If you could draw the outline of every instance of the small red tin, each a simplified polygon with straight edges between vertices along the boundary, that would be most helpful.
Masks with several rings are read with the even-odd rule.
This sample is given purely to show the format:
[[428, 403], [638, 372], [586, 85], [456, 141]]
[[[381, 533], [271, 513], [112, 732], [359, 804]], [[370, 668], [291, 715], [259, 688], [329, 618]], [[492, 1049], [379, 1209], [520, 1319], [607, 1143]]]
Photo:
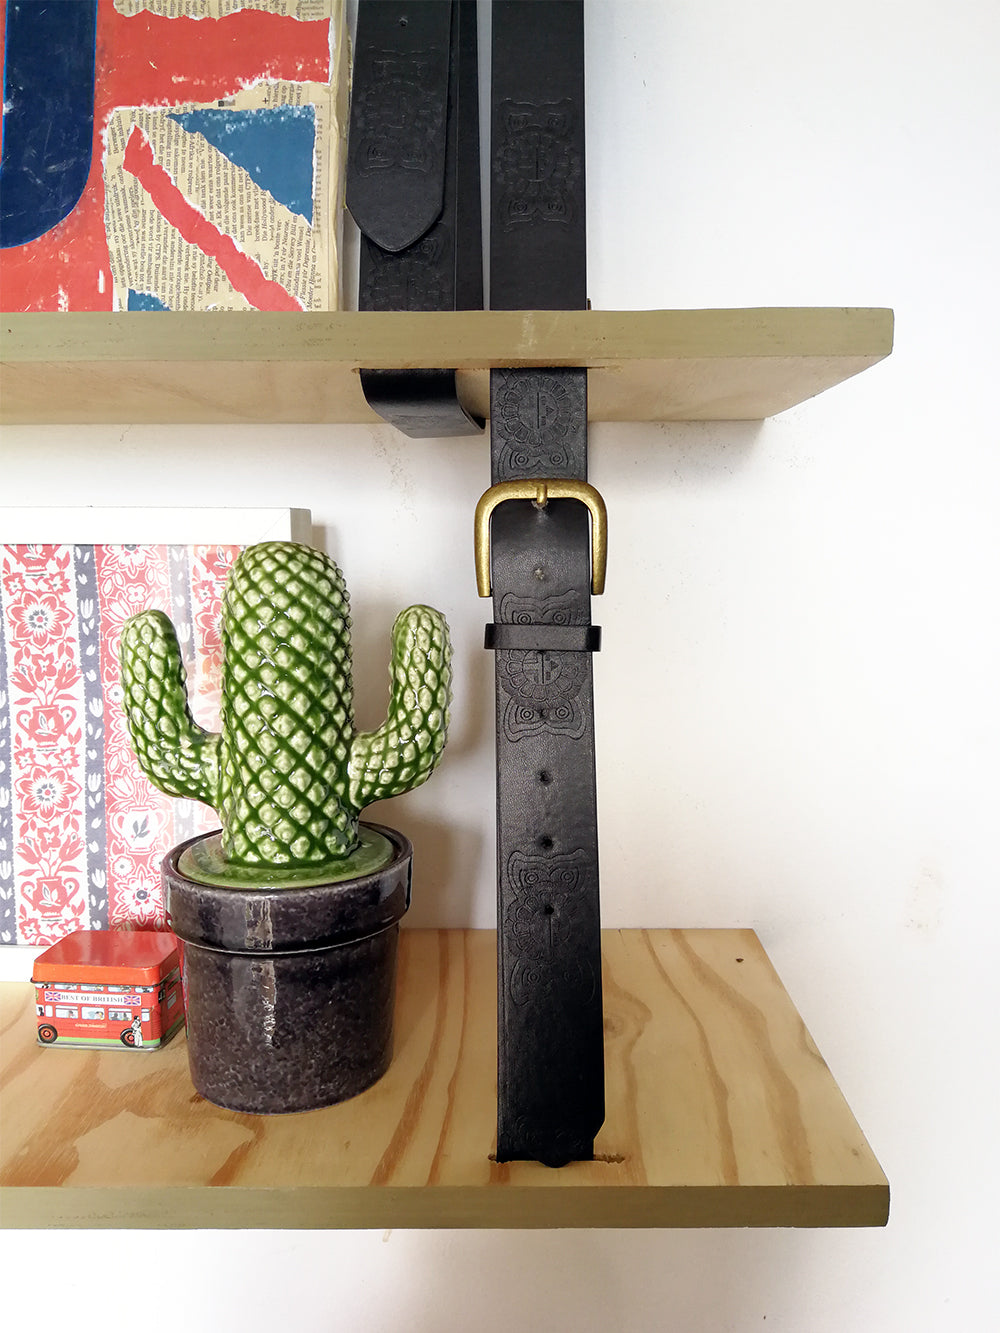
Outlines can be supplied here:
[[177, 937], [169, 932], [139, 932], [79, 930], [67, 936], [43, 952], [35, 961], [32, 982], [35, 986], [38, 1042], [44, 1045], [157, 1049], [184, 1024]]

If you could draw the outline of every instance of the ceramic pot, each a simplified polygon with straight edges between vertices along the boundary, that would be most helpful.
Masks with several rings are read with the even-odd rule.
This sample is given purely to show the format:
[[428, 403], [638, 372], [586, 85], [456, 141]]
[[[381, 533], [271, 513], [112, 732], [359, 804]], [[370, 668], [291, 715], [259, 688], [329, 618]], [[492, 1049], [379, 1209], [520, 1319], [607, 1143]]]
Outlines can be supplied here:
[[398, 924], [409, 905], [412, 846], [400, 832], [377, 825], [366, 826], [392, 843], [392, 860], [372, 873], [307, 887], [222, 887], [193, 881], [177, 867], [183, 853], [201, 839], [180, 844], [164, 859], [162, 872], [171, 927], [184, 944], [184, 973], [190, 1070], [195, 1089], [213, 1104], [236, 1111], [264, 1114], [309, 1110], [339, 1102], [361, 1092], [379, 1079], [391, 1063]]

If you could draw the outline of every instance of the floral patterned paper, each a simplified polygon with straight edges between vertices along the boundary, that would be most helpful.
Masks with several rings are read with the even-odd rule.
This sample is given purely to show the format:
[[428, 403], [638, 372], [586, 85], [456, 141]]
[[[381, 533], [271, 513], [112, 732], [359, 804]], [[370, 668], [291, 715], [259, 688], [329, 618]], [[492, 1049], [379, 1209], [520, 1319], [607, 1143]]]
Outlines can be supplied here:
[[217, 727], [220, 657], [219, 614], [226, 575], [240, 546], [64, 545], [0, 545], [0, 944], [49, 945], [76, 928], [155, 928], [166, 924], [158, 865], [173, 844], [218, 824], [213, 810], [164, 796], [147, 781], [132, 756], [120, 703], [117, 644], [126, 617], [149, 606], [166, 610], [176, 625], [187, 670], [193, 713], [202, 726]]

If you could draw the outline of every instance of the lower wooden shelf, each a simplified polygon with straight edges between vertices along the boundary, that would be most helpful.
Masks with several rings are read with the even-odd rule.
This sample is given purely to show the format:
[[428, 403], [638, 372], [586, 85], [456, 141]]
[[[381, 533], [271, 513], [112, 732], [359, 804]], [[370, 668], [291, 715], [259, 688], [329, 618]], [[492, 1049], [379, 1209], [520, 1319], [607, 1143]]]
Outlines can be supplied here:
[[402, 931], [395, 1059], [386, 1077], [366, 1094], [334, 1108], [291, 1116], [255, 1117], [219, 1110], [198, 1097], [189, 1081], [183, 1037], [157, 1052], [61, 1050], [36, 1045], [33, 990], [22, 982], [1, 986], [0, 1219], [5, 1227], [257, 1228], [878, 1226], [888, 1219], [889, 1183], [752, 930], [604, 931], [607, 1120], [596, 1144], [596, 1160], [554, 1170], [532, 1163], [495, 1163], [496, 962], [493, 931]]

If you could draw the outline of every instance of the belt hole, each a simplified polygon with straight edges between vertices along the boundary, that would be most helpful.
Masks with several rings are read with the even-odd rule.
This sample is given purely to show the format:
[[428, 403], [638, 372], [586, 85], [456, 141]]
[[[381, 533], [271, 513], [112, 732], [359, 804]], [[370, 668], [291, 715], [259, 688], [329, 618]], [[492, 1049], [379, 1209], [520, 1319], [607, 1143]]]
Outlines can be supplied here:
[[551, 850], [554, 845], [553, 839], [549, 835], [544, 835], [538, 838], [537, 845], [544, 850]]
[[537, 775], [538, 781], [543, 785], [549, 785], [552, 781], [552, 774], [547, 770], [544, 769], [539, 771]]

